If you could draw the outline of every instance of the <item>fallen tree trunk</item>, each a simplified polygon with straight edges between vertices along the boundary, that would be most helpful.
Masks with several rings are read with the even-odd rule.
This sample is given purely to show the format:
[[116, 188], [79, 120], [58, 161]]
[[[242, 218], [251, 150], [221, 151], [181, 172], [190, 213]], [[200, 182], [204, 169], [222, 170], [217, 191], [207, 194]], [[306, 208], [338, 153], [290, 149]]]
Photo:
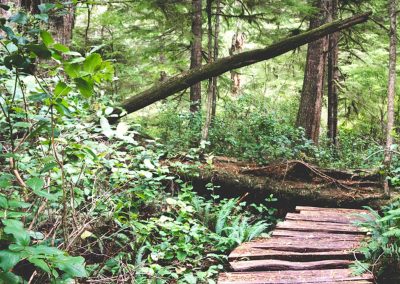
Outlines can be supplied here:
[[213, 166], [206, 165], [200, 166], [193, 173], [185, 174], [187, 179], [193, 182], [194, 186], [199, 190], [206, 184], [212, 182], [217, 189], [215, 193], [223, 197], [243, 197], [253, 202], [262, 201], [272, 193], [283, 206], [300, 205], [312, 205], [338, 207], [351, 207], [358, 208], [366, 205], [377, 208], [391, 201], [385, 198], [380, 184], [376, 182], [376, 174], [365, 170], [345, 171], [322, 169], [301, 161], [290, 161], [272, 164], [260, 168], [256, 165], [242, 163], [232, 160], [221, 159], [217, 156], [213, 161]]
[[[161, 83], [157, 84], [150, 88], [124, 101], [121, 106], [127, 113], [131, 113], [141, 109], [153, 103], [166, 98], [195, 84], [201, 81], [209, 78], [218, 76], [228, 71], [239, 68], [251, 65], [264, 60], [270, 59], [283, 54], [298, 47], [323, 37], [327, 35], [353, 26], [368, 20], [371, 12], [360, 14], [346, 19], [333, 22], [292, 37], [283, 40], [273, 44], [265, 48], [253, 50], [222, 58], [212, 63], [184, 72]], [[110, 117], [110, 122], [114, 122], [118, 120], [121, 115], [121, 110], [116, 110]]]

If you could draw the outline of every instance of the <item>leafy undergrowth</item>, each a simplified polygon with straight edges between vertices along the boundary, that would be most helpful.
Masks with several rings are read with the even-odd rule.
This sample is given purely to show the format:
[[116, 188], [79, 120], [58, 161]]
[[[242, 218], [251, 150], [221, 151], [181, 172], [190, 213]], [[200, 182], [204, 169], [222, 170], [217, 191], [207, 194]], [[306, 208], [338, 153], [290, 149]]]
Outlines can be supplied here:
[[365, 272], [372, 272], [377, 279], [378, 283], [398, 283], [400, 272], [400, 199], [382, 208], [382, 214], [369, 208], [370, 212], [370, 217], [358, 225], [368, 231], [369, 238], [364, 242], [360, 250], [360, 252], [364, 255], [365, 259], [356, 263], [354, 270], [357, 274], [361, 274]]
[[[161, 165], [159, 159], [166, 154], [155, 140], [143, 140], [133, 128], [122, 122], [115, 127], [109, 125], [105, 117], [113, 111], [109, 97], [103, 95], [113, 77], [113, 66], [93, 50], [83, 55], [55, 42], [50, 34], [41, 28], [46, 26], [47, 13], [58, 6], [54, 4], [43, 4], [39, 6], [41, 14], [35, 17], [19, 12], [0, 25], [5, 37], [1, 38], [0, 61], [0, 86], [1, 92], [0, 143], [0, 190], [0, 283], [73, 283], [75, 279], [98, 283], [198, 283], [203, 282], [214, 283], [215, 275], [223, 268], [227, 253], [239, 244], [265, 233], [274, 219], [274, 209], [265, 206], [275, 199], [271, 197], [266, 204], [252, 205], [246, 204], [237, 199], [223, 200], [214, 195], [209, 199], [198, 196], [189, 185], [172, 174], [171, 167], [181, 167], [180, 172], [194, 170], [181, 164]], [[213, 191], [213, 184], [208, 184], [209, 189]]]

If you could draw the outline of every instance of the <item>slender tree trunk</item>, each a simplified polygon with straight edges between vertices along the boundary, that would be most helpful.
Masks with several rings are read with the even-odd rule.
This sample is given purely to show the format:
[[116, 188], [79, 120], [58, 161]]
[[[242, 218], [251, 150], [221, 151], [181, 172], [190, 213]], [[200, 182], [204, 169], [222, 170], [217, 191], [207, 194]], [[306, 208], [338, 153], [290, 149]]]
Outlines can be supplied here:
[[[395, 88], [396, 84], [396, 64], [397, 34], [397, 21], [396, 16], [397, 0], [389, 0], [390, 29], [390, 33], [389, 34], [390, 38], [389, 57], [389, 64], [388, 87], [388, 102], [387, 115], [386, 140], [386, 144], [384, 162], [385, 167], [387, 173], [389, 170], [392, 157], [392, 152], [391, 150], [393, 142], [394, 115]], [[384, 189], [385, 195], [390, 196], [390, 192], [388, 179], [385, 177], [384, 184]]]
[[[214, 37], [214, 61], [218, 59], [219, 55], [219, 42], [220, 22], [220, 16], [222, 8], [221, 5], [221, 0], [216, 0], [216, 14], [215, 18]], [[217, 99], [218, 89], [217, 87], [218, 77], [213, 77], [213, 85], [212, 83], [213, 88], [212, 109], [212, 117], [211, 124], [216, 115], [216, 109]]]
[[[191, 54], [191, 60], [190, 69], [193, 69], [197, 67], [201, 66], [202, 60], [202, 0], [192, 0], [192, 31]], [[201, 105], [201, 82], [199, 82], [190, 87], [190, 112], [198, 112]]]
[[[307, 138], [312, 140], [316, 144], [318, 144], [320, 127], [322, 100], [324, 88], [324, 75], [328, 42], [326, 36], [316, 41], [309, 43], [307, 53], [307, 58], [303, 85], [298, 113], [297, 117], [296, 126], [303, 127]], [[330, 0], [316, 0], [315, 7], [319, 9], [319, 13], [310, 20], [310, 28], [313, 29], [319, 27], [327, 22], [327, 2]]]
[[[125, 110], [127, 114], [134, 112], [186, 89], [195, 84], [211, 77], [215, 77], [231, 70], [247, 66], [276, 57], [305, 44], [312, 42], [326, 36], [331, 33], [342, 30], [367, 21], [372, 12], [368, 12], [353, 16], [344, 20], [337, 21], [309, 31], [285, 39], [277, 42], [267, 47], [244, 52], [232, 56], [221, 58], [210, 64], [201, 66], [174, 76], [161, 83], [159, 82], [148, 89], [136, 95], [130, 97], [121, 103], [121, 108]], [[115, 109], [109, 118], [111, 123], [115, 123], [121, 116], [121, 110]]]
[[[237, 30], [234, 35], [232, 39], [232, 42], [231, 47], [229, 50], [229, 54], [232, 55], [242, 52], [244, 43], [245, 41], [245, 35]], [[241, 80], [239, 72], [236, 70], [232, 70], [231, 73], [231, 92], [234, 97], [238, 96], [240, 92], [241, 84]]]
[[[338, 44], [339, 38], [339, 31], [330, 35], [329, 36], [328, 68], [328, 123], [327, 127], [328, 131], [328, 137], [330, 141], [333, 146], [337, 146], [337, 136], [338, 114], [338, 89], [339, 71], [338, 64], [339, 48]], [[330, 9], [329, 13], [330, 21], [336, 20], [338, 11], [338, 0], [330, 0]]]
[[[204, 125], [202, 131], [202, 141], [206, 141], [208, 138], [209, 131], [211, 124], [212, 116], [213, 90], [213, 81], [215, 77], [211, 77], [208, 81], [207, 99], [206, 110], [206, 117]], [[213, 39], [212, 16], [212, 0], [207, 0], [207, 4], [206, 8], [207, 16], [208, 48], [208, 64], [213, 63]]]

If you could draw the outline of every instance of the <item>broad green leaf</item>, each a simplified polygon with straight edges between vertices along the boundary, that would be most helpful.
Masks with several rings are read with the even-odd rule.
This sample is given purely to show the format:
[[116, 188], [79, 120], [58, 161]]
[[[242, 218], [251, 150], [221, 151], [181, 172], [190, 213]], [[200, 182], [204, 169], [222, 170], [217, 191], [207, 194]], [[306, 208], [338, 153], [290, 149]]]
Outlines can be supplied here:
[[51, 273], [51, 270], [48, 264], [42, 259], [41, 258], [29, 257], [27, 260], [34, 265], [47, 273]]
[[3, 208], [7, 209], [8, 207], [8, 202], [7, 198], [3, 195], [0, 195], [0, 207]]
[[31, 123], [25, 122], [19, 121], [21, 122], [17, 122], [13, 125], [16, 127], [23, 128], [28, 128], [32, 125], [29, 124]]
[[16, 265], [21, 259], [21, 254], [17, 252], [13, 252], [8, 250], [0, 250], [0, 268], [4, 271], [8, 271]]
[[0, 188], [7, 188], [11, 186], [11, 182], [12, 178], [10, 175], [4, 175], [0, 176]]
[[87, 273], [85, 269], [84, 263], [85, 259], [82, 257], [76, 257], [66, 256], [62, 255], [64, 256], [60, 256], [55, 259], [55, 266], [66, 273], [68, 276], [73, 277], [87, 277]]
[[29, 203], [13, 199], [12, 200], [8, 200], [8, 204], [10, 208], [28, 208], [32, 205]]
[[0, 218], [10, 218], [15, 219], [20, 218], [25, 216], [29, 216], [30, 213], [26, 212], [20, 212], [5, 210], [0, 210]]
[[83, 70], [88, 73], [93, 74], [101, 64], [102, 63], [102, 59], [99, 53], [94, 53], [86, 57], [86, 58], [83, 65]]
[[82, 95], [83, 97], [88, 98], [92, 96], [94, 91], [93, 84], [93, 83], [90, 79], [76, 78], [75, 81], [75, 83], [79, 91]]
[[40, 173], [46, 173], [52, 170], [58, 166], [59, 165], [55, 162], [52, 162], [45, 164], [43, 168], [40, 171]]
[[43, 42], [46, 46], [49, 46], [53, 44], [54, 42], [54, 40], [52, 36], [48, 31], [42, 30], [40, 32], [40, 36]]
[[46, 93], [37, 93], [39, 94], [34, 94], [28, 97], [29, 100], [33, 102], [37, 102], [42, 101], [48, 98], [50, 98], [50, 96]]
[[20, 12], [14, 15], [9, 18], [9, 21], [12, 22], [24, 25], [25, 24], [27, 23], [28, 19], [27, 14], [23, 12]]
[[38, 5], [38, 9], [39, 9], [41, 13], [46, 13], [50, 11], [52, 9], [56, 7], [56, 5], [52, 3], [46, 3]]
[[34, 193], [39, 196], [45, 198], [49, 200], [54, 201], [58, 200], [58, 194], [53, 194], [48, 192], [44, 190], [33, 190]]
[[11, 42], [7, 44], [6, 47], [7, 51], [10, 53], [12, 53], [18, 50], [18, 47], [13, 43]]
[[30, 239], [29, 233], [23, 228], [23, 223], [17, 220], [9, 219], [5, 219], [7, 220], [2, 220], [3, 223], [5, 227], [4, 226], [4, 231], [5, 233], [13, 235], [18, 245], [19, 244], [25, 246], [29, 245]]
[[196, 284], [197, 282], [197, 277], [194, 276], [193, 273], [188, 273], [190, 274], [186, 274], [185, 273], [184, 278], [189, 284]]
[[35, 177], [34, 177], [27, 180], [26, 183], [31, 189], [35, 191], [40, 190], [44, 187], [44, 182], [41, 178]]
[[57, 97], [60, 96], [64, 96], [68, 95], [68, 93], [73, 89], [63, 82], [61, 82], [59, 81], [56, 86], [54, 91], [54, 95]]
[[80, 68], [79, 64], [73, 64], [68, 63], [64, 64], [64, 70], [69, 77], [73, 79], [76, 78], [78, 78], [80, 76], [81, 66]]
[[48, 23], [49, 18], [48, 14], [44, 14], [43, 13], [39, 14], [35, 14], [34, 17], [35, 18], [42, 21], [46, 23]]
[[32, 255], [36, 255], [43, 254], [41, 255], [51, 256], [62, 255], [65, 253], [59, 249], [55, 247], [51, 247], [43, 245], [39, 245], [35, 247], [30, 247], [29, 250], [30, 251]]
[[53, 45], [53, 49], [54, 49], [60, 52], [65, 53], [70, 51], [70, 50], [67, 46], [57, 43]]
[[4, 64], [8, 69], [12, 69], [13, 67], [22, 68], [24, 65], [26, 61], [25, 60], [20, 54], [15, 54], [15, 53], [8, 56], [4, 57]]
[[30, 44], [25, 46], [27, 50], [32, 52], [38, 56], [40, 58], [47, 59], [51, 58], [51, 51], [43, 44]]
[[0, 284], [16, 284], [21, 283], [21, 278], [13, 273], [11, 272], [0, 272]]

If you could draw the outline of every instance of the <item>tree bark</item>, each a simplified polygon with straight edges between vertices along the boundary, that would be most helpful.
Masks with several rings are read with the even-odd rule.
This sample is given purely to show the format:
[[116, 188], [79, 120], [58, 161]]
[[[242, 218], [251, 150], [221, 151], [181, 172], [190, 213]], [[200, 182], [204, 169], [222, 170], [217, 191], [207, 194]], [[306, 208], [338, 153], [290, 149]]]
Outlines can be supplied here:
[[[386, 138], [386, 144], [384, 162], [385, 168], [388, 173], [390, 169], [390, 165], [392, 157], [393, 132], [394, 124], [394, 108], [396, 80], [396, 64], [397, 34], [397, 20], [396, 9], [397, 5], [396, 0], [389, 0], [390, 31], [389, 34], [390, 38], [389, 57], [389, 64], [388, 87], [388, 98], [387, 115]], [[387, 177], [384, 180], [384, 189], [385, 195], [390, 196], [390, 192], [389, 183]]]
[[[328, 123], [327, 127], [328, 131], [328, 137], [332, 145], [336, 147], [337, 145], [337, 136], [338, 114], [338, 90], [339, 70], [338, 66], [339, 48], [338, 44], [339, 38], [339, 33], [337, 32], [329, 35], [329, 41], [328, 64]], [[338, 0], [331, 0], [330, 5], [330, 21], [336, 20], [338, 15]]]
[[[331, 23], [288, 38], [275, 43], [265, 48], [240, 53], [232, 56], [221, 58], [210, 64], [204, 65], [177, 75], [142, 92], [129, 98], [122, 103], [121, 108], [125, 110], [124, 114], [131, 113], [141, 109], [156, 102], [166, 98], [195, 84], [209, 78], [218, 76], [230, 70], [247, 66], [278, 56], [303, 45], [321, 38], [331, 33], [342, 30], [367, 21], [371, 13], [367, 12], [342, 20]], [[122, 115], [121, 110], [116, 109], [110, 117], [110, 122], [116, 122]]]
[[[214, 96], [213, 82], [216, 77], [211, 77], [213, 78], [209, 78], [208, 85], [207, 96], [206, 113], [206, 117], [204, 125], [202, 131], [202, 141], [208, 141], [209, 130], [211, 125], [212, 116], [213, 94]], [[208, 65], [214, 61], [213, 46], [213, 38], [212, 15], [212, 0], [207, 0], [206, 12], [207, 12], [208, 39]]]
[[[72, 2], [64, 4], [64, 12], [62, 16], [49, 14], [49, 25], [53, 36], [56, 41], [65, 45], [69, 45], [71, 41], [72, 37], [72, 33], [74, 25], [75, 20], [74, 13], [75, 8]], [[39, 14], [40, 10], [38, 9], [38, 5], [45, 3], [54, 3], [54, 0], [50, 1], [36, 0], [22, 0], [18, 2], [19, 6], [25, 9], [29, 12], [33, 14]]]
[[[221, 0], [216, 0], [216, 14], [215, 18], [214, 37], [214, 61], [218, 59], [219, 55], [219, 43], [220, 23], [220, 16], [222, 8], [221, 5]], [[211, 124], [212, 126], [212, 122], [216, 115], [216, 107], [218, 91], [217, 84], [218, 86], [218, 77], [213, 77], [213, 91], [212, 106], [212, 110], [211, 117], [212, 115]]]
[[[324, 87], [324, 75], [328, 42], [326, 37], [323, 37], [313, 42], [309, 43], [307, 53], [306, 65], [300, 103], [296, 122], [296, 126], [304, 128], [306, 137], [318, 145], [320, 126], [322, 102]], [[329, 0], [317, 0], [315, 7], [319, 9], [319, 13], [310, 20], [310, 28], [313, 29], [319, 27], [327, 22], [327, 4]]]
[[[190, 70], [201, 66], [202, 62], [202, 0], [192, 0], [192, 31], [191, 54], [191, 59]], [[198, 111], [201, 105], [201, 82], [197, 82], [190, 87], [190, 110], [192, 113]]]
[[[232, 40], [231, 48], [229, 50], [229, 54], [232, 55], [242, 52], [245, 39], [245, 35], [241, 32], [237, 31], [236, 32], [233, 37]], [[241, 84], [241, 80], [239, 72], [236, 71], [238, 70], [232, 70], [231, 73], [231, 92], [234, 97], [238, 96], [240, 92]]]

